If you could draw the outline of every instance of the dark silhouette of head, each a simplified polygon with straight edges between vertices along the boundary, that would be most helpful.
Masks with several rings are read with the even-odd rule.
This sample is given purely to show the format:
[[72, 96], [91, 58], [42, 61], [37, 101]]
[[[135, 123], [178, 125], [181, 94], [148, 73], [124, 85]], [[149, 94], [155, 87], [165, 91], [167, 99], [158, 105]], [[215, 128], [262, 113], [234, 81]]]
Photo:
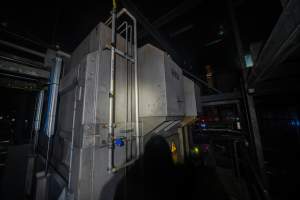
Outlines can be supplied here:
[[169, 146], [166, 140], [161, 136], [155, 135], [148, 141], [145, 147], [144, 155], [143, 160], [143, 165], [144, 178], [143, 180], [145, 199], [173, 199], [174, 192], [172, 192], [174, 189], [174, 166]]
[[147, 173], [151, 172], [151, 174], [154, 173], [162, 173], [168, 170], [173, 167], [173, 163], [171, 153], [169, 146], [167, 142], [162, 136], [156, 135], [155, 135], [148, 141], [145, 147], [144, 156], [144, 162], [145, 172]]

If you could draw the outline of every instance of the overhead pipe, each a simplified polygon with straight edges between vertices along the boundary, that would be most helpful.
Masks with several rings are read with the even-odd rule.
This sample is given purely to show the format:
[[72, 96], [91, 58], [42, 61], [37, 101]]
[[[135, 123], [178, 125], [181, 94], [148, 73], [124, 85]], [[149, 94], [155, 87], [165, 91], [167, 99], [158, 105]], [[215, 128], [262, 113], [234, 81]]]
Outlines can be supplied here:
[[0, 72], [0, 75], [8, 77], [11, 77], [17, 79], [29, 81], [35, 82], [39, 82], [39, 80], [34, 78], [25, 77], [20, 75], [15, 75], [7, 73], [4, 73]]
[[[46, 58], [46, 53], [42, 53], [38, 51], [33, 50], [19, 45], [13, 44], [13, 43], [1, 40], [0, 39], [0, 44], [13, 48], [18, 50], [23, 51], [30, 54], [43, 58]], [[59, 50], [55, 52], [57, 53], [56, 54], [63, 57], [70, 58], [71, 58], [71, 55], [67, 53], [60, 50]]]
[[39, 57], [45, 58], [46, 56], [46, 54], [44, 53], [39, 52], [28, 48], [17, 45], [6, 41], [0, 40], [0, 44], [13, 48], [19, 50], [23, 51], [27, 53], [29, 53], [35, 55]]
[[44, 63], [38, 62], [34, 62], [21, 58], [18, 57], [13, 55], [3, 55], [1, 51], [0, 58], [1, 59], [17, 63], [22, 64], [33, 67], [39, 69], [44, 69], [43, 64]]

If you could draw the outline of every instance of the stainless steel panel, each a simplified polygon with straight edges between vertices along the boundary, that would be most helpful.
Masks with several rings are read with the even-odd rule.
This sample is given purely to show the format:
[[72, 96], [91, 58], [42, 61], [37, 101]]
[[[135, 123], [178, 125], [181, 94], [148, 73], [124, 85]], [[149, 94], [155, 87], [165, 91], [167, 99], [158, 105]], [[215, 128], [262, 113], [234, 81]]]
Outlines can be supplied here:
[[195, 84], [194, 83], [195, 91], [196, 103], [197, 109], [197, 113], [199, 116], [202, 112], [202, 108], [201, 97], [201, 89], [199, 85]]
[[61, 96], [59, 104], [58, 115], [58, 127], [59, 135], [64, 138], [70, 141], [71, 139], [72, 126], [72, 122], [74, 111], [73, 113], [75, 98], [75, 90], [71, 90], [71, 91]]
[[140, 117], [167, 116], [167, 109], [166, 84], [165, 75], [164, 56], [164, 52], [150, 45], [146, 45], [138, 50], [139, 81], [140, 81], [139, 85], [140, 105]]
[[152, 136], [150, 135], [160, 133], [162, 132], [157, 130], [163, 130], [166, 124], [172, 124], [176, 120], [180, 120], [184, 115], [184, 108], [183, 76], [181, 70], [171, 58], [163, 51], [149, 44], [147, 44], [139, 49], [138, 53], [139, 57], [138, 61], [139, 67], [139, 81], [140, 115], [142, 123], [144, 135], [148, 136], [143, 140], [146, 141]]
[[[71, 176], [71, 187], [75, 195], [75, 199], [99, 199], [103, 192], [103, 188], [115, 177], [107, 172], [108, 153], [107, 149], [109, 106], [110, 51], [103, 48], [111, 43], [111, 30], [101, 22], [79, 46], [72, 54], [71, 64], [65, 72], [61, 82], [60, 90], [63, 94], [60, 99], [59, 122], [59, 134], [64, 140], [63, 160], [66, 166], [70, 154], [73, 152]], [[140, 48], [139, 55], [140, 96], [141, 131], [146, 138], [151, 138], [153, 129], [161, 127], [159, 133], [164, 132], [168, 135], [176, 133], [178, 122], [184, 115], [184, 103], [183, 80], [181, 69], [162, 51], [150, 45]], [[135, 134], [134, 109], [134, 98], [133, 66], [127, 63], [123, 58], [116, 56], [115, 121], [115, 137], [124, 136], [130, 137]], [[125, 163], [127, 159], [134, 157], [136, 148], [133, 136], [129, 142], [133, 146], [116, 147], [114, 151], [114, 160], [117, 167]], [[117, 48], [124, 51], [125, 43], [122, 37], [117, 36]], [[74, 136], [74, 148], [71, 153], [70, 143], [72, 132]], [[163, 126], [168, 122], [171, 126]], [[73, 109], [76, 100], [76, 110]], [[73, 112], [75, 116], [73, 127]]]
[[184, 90], [185, 104], [185, 116], [197, 116], [197, 108], [196, 101], [195, 90], [195, 86], [194, 82], [190, 79], [184, 76], [183, 79]]
[[181, 69], [176, 65], [174, 61], [164, 52], [149, 44], [147, 44], [139, 49], [139, 73], [140, 87], [139, 91], [140, 97], [140, 116], [143, 117], [168, 116], [184, 116], [184, 98], [183, 94], [182, 73]]
[[[111, 30], [101, 22], [77, 48], [72, 54], [71, 65], [66, 69], [61, 82], [60, 90], [63, 94], [60, 99], [59, 120], [59, 135], [65, 140], [63, 150], [62, 162], [66, 165], [70, 154], [70, 145], [72, 130], [74, 135], [74, 144], [71, 175], [71, 187], [75, 195], [75, 199], [99, 199], [103, 188], [112, 177], [107, 170], [108, 155], [107, 148], [109, 94], [110, 60], [110, 51], [103, 48], [107, 45], [111, 44]], [[131, 105], [134, 105], [134, 94], [131, 89], [131, 72], [130, 67], [123, 58], [116, 56], [116, 81], [115, 120], [116, 124], [115, 133], [116, 137], [135, 134], [134, 123], [130, 120], [134, 118], [133, 109]], [[115, 165], [119, 166], [126, 162], [126, 158], [132, 157], [133, 151], [126, 151], [126, 146], [115, 148]], [[124, 51], [125, 45], [125, 40], [118, 36], [117, 48]], [[73, 125], [73, 113], [75, 114], [74, 125], [74, 129], [72, 129]], [[76, 100], [76, 109], [74, 112], [74, 103]], [[133, 129], [130, 133], [126, 133], [128, 129]], [[132, 145], [134, 149], [135, 144]]]
[[184, 116], [185, 105], [184, 102], [183, 80], [183, 77], [181, 68], [165, 53], [164, 58], [165, 74], [166, 88], [167, 112], [167, 116]]

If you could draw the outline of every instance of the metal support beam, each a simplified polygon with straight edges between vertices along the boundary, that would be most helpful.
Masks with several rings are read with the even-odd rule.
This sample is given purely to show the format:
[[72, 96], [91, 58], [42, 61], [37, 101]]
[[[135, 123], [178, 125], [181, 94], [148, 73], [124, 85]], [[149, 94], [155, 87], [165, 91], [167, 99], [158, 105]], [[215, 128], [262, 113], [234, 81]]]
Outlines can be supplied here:
[[240, 61], [240, 68], [242, 71], [242, 84], [241, 89], [242, 89], [245, 106], [246, 111], [248, 111], [246, 114], [249, 130], [252, 146], [254, 147], [255, 155], [257, 161], [259, 172], [265, 184], [266, 184], [266, 180], [264, 166], [264, 159], [262, 146], [259, 129], [258, 124], [255, 107], [253, 96], [250, 95], [247, 91], [248, 86], [246, 80], [247, 74], [245, 70], [246, 69], [244, 59], [243, 60], [244, 55], [244, 51], [237, 22], [235, 16], [235, 12], [233, 2], [232, 0], [228, 0], [228, 9], [234, 36], [235, 40], [235, 44], [237, 49], [238, 56]]
[[15, 74], [19, 75], [20, 76], [28, 77], [38, 79], [48, 79], [49, 77], [49, 73], [47, 70], [43, 69], [36, 68], [21, 64], [17, 63], [12, 61], [2, 60], [0, 55], [0, 70], [8, 73]]
[[183, 70], [182, 68], [183, 74], [192, 79], [196, 82], [200, 83], [200, 84], [205, 86], [218, 94], [222, 94], [222, 91], [219, 90], [215, 88], [210, 86], [207, 82], [197, 77], [186, 70], [184, 68]]
[[259, 87], [255, 89], [254, 97], [255, 96], [259, 96], [274, 95], [279, 95], [284, 96], [288, 94], [292, 94], [295, 95], [299, 94], [300, 90], [299, 80], [299, 76], [295, 77], [293, 77], [278, 79], [269, 81], [265, 81], [259, 84]]
[[[163, 26], [167, 24], [177, 18], [186, 13], [200, 4], [204, 2], [203, 0], [195, 0], [197, 1], [189, 0], [185, 0], [173, 9], [168, 12], [164, 15], [160, 17], [152, 23], [155, 28], [158, 29]], [[139, 39], [141, 39], [147, 35], [147, 32], [144, 31], [140, 34]]]
[[28, 48], [17, 45], [6, 41], [0, 40], [0, 44], [13, 48], [18, 50], [23, 51], [27, 53], [29, 53], [36, 56], [44, 58], [46, 57], [46, 54], [44, 53], [39, 52]]
[[264, 46], [262, 51], [258, 58], [248, 79], [248, 86], [255, 87], [258, 82], [268, 79], [280, 65], [283, 61], [287, 59], [297, 48], [300, 48], [300, 2], [297, 0], [289, 0], [282, 13], [269, 38]]
[[[0, 44], [2, 44], [2, 45], [10, 47], [15, 49], [18, 50], [34, 55], [45, 59], [47, 57], [46, 53], [44, 53], [34, 50], [30, 49], [26, 47], [21, 46], [13, 43], [1, 40], [0, 39]], [[70, 58], [71, 56], [71, 55], [67, 53], [60, 50], [59, 50], [55, 52], [57, 53], [56, 54], [63, 57]]]
[[236, 92], [232, 93], [226, 93], [214, 95], [201, 96], [201, 101], [202, 103], [206, 103], [222, 101], [228, 101], [232, 100], [241, 99], [242, 97], [241, 93], [239, 92]]
[[40, 69], [44, 69], [44, 63], [40, 62], [34, 61], [30, 59], [23, 58], [18, 56], [6, 53], [2, 51], [0, 51], [0, 58], [3, 60], [14, 62], [20, 64], [21, 64], [32, 67]]
[[194, 26], [193, 24], [188, 24], [190, 25], [185, 26], [170, 34], [170, 37], [173, 38], [186, 32], [192, 29]]
[[226, 101], [221, 101], [211, 102], [207, 102], [202, 104], [203, 107], [212, 106], [226, 105], [235, 104], [239, 104], [239, 100], [228, 100]]
[[28, 91], [39, 91], [43, 85], [43, 83], [33, 79], [21, 77], [13, 75], [3, 73], [3, 75], [0, 71], [0, 87], [12, 88], [17, 89]]
[[289, 1], [290, 0], [280, 0], [283, 8], [285, 8]]

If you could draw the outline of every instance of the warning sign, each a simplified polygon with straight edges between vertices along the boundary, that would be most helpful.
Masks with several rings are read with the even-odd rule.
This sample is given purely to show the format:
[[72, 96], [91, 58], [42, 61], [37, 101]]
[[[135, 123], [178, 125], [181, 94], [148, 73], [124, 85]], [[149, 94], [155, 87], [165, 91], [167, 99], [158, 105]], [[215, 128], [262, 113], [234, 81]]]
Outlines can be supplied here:
[[176, 163], [178, 162], [177, 148], [176, 145], [174, 141], [172, 141], [171, 144], [171, 148], [172, 158], [175, 164]]
[[171, 146], [171, 150], [172, 154], [174, 152], [176, 152], [177, 148], [176, 149], [176, 145], [172, 140]]

